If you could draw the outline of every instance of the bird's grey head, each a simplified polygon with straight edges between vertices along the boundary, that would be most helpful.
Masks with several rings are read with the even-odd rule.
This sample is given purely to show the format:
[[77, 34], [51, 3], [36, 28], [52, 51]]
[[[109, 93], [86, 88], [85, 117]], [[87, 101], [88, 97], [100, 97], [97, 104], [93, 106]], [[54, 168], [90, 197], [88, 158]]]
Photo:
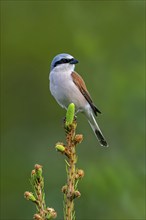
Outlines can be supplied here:
[[68, 64], [73, 65], [78, 63], [78, 60], [77, 60], [72, 56], [70, 54], [62, 53], [63, 54], [59, 54], [53, 58], [55, 59], [52, 60], [51, 67], [51, 71], [56, 67], [57, 67], [63, 64]]

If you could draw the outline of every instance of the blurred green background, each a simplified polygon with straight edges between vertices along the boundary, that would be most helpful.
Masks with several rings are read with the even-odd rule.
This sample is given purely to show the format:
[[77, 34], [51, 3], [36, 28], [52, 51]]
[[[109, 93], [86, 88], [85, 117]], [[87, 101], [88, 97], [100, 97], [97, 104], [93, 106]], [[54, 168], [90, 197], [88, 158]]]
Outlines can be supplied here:
[[61, 189], [65, 182], [66, 178], [64, 157], [55, 151], [54, 145], [58, 141], [64, 141], [63, 118], [65, 114], [65, 110], [61, 108], [52, 97], [48, 88], [48, 76], [52, 59], [56, 54], [64, 52], [71, 54], [81, 62], [75, 68], [83, 77], [94, 101], [103, 114], [98, 117], [99, 124], [109, 143], [109, 148], [100, 147], [90, 127], [82, 114], [78, 114], [78, 132], [84, 134], [84, 140], [78, 148], [78, 168], [84, 169], [86, 175], [79, 185], [79, 189], [82, 195], [80, 199], [76, 200], [76, 215], [78, 220], [103, 219], [125, 220], [130, 219], [145, 219], [145, 188], [144, 181], [145, 177], [144, 122], [145, 115], [144, 108], [144, 74], [145, 68], [144, 63], [145, 19], [145, 1], [14, 1], [1, 1], [1, 138], [1, 220], [15, 220], [32, 219], [35, 209], [34, 205], [24, 199], [22, 194], [27, 190], [32, 191], [29, 182], [30, 173], [36, 163], [42, 164], [45, 178], [45, 188], [47, 204], [57, 210], [59, 219], [63, 219], [63, 197]]

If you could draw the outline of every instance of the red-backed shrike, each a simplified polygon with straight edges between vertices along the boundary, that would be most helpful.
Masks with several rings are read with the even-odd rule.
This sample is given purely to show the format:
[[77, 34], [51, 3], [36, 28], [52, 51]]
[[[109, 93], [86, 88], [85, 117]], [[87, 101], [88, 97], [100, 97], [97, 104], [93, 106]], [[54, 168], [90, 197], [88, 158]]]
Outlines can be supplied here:
[[87, 119], [97, 138], [102, 146], [108, 146], [108, 145], [93, 115], [97, 116], [97, 113], [101, 113], [94, 104], [87, 89], [84, 81], [80, 75], [76, 72], [74, 70], [75, 66], [78, 62], [74, 57], [68, 54], [63, 53], [54, 57], [54, 58], [51, 64], [50, 77], [49, 75], [50, 83], [50, 89], [51, 93], [54, 97], [60, 106], [66, 109], [67, 109], [70, 103], [74, 103], [75, 104], [76, 112], [83, 112]]

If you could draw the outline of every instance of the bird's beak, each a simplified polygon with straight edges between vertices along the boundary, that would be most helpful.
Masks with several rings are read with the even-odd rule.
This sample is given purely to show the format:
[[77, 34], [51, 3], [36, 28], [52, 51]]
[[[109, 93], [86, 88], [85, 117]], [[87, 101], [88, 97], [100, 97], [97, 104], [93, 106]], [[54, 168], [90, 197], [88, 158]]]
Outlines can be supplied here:
[[70, 64], [77, 64], [79, 61], [73, 58], [70, 62]]

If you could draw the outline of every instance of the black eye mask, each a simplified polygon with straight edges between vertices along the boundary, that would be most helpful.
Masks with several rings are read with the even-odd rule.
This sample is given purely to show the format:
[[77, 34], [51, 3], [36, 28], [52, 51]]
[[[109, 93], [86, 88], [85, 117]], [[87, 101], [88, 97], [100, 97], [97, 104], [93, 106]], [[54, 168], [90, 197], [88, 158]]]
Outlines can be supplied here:
[[64, 58], [60, 60], [55, 63], [54, 66], [55, 67], [58, 65], [66, 63], [71, 63], [69, 62], [73, 61], [73, 58], [70, 59]]

